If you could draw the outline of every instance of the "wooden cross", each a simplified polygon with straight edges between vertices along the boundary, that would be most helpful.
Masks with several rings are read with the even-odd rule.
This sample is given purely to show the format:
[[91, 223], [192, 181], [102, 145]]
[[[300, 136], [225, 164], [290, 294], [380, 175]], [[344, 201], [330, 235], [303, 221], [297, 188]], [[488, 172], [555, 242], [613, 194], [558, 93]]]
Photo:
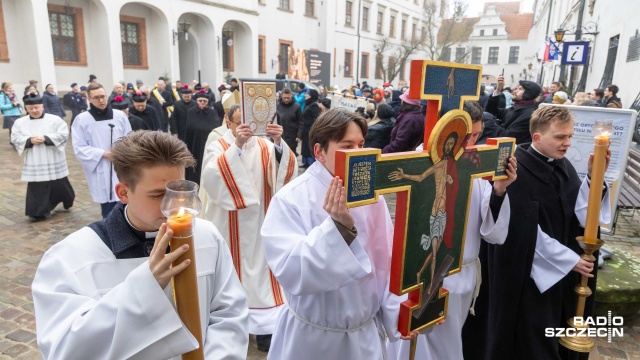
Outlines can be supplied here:
[[379, 195], [396, 193], [396, 207], [390, 285], [390, 291], [397, 295], [408, 294], [408, 299], [401, 304], [398, 329], [405, 336], [413, 330], [420, 330], [432, 325], [446, 317], [448, 293], [442, 286], [442, 277], [459, 272], [462, 267], [466, 220], [473, 179], [480, 177], [490, 180], [506, 178], [505, 165], [515, 148], [515, 140], [511, 138], [488, 139], [487, 145], [466, 146], [472, 123], [468, 114], [461, 110], [465, 100], [478, 100], [482, 67], [470, 65], [413, 60], [412, 67], [410, 98], [427, 99], [427, 111], [424, 150], [382, 155], [380, 149], [366, 149], [338, 151], [336, 155], [336, 174], [342, 178], [347, 190], [347, 207], [353, 207], [376, 203]]

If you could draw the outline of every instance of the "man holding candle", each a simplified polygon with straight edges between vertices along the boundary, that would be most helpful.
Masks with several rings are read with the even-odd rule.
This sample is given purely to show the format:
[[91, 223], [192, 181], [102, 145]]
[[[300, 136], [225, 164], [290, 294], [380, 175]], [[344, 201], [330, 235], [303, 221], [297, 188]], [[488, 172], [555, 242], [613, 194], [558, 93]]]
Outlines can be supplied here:
[[[464, 359], [570, 359], [578, 355], [558, 346], [558, 338], [545, 338], [545, 329], [566, 326], [566, 320], [575, 315], [576, 295], [573, 290], [581, 275], [589, 277], [589, 286], [595, 294], [595, 271], [593, 264], [580, 258], [581, 251], [576, 240], [584, 231], [593, 156], [589, 159], [588, 176], [581, 183], [574, 168], [565, 156], [573, 135], [573, 116], [569, 110], [561, 106], [543, 106], [532, 114], [530, 128], [533, 143], [518, 145], [515, 154], [519, 169], [517, 181], [506, 189], [511, 202], [511, 218], [508, 237], [502, 246], [482, 244], [483, 283], [490, 284], [482, 287], [476, 306], [477, 317], [468, 317], [463, 333]], [[600, 223], [610, 223], [609, 191], [602, 197]], [[586, 317], [593, 314], [595, 296], [587, 298]], [[606, 162], [608, 167], [610, 151]]]
[[167, 133], [155, 131], [136, 131], [116, 142], [112, 150], [112, 159], [120, 181], [116, 186], [116, 194], [120, 200], [109, 216], [70, 235], [47, 251], [37, 269], [32, 288], [36, 318], [38, 344], [45, 358], [66, 359], [165, 359], [175, 357], [198, 348], [198, 343], [180, 319], [173, 305], [171, 279], [190, 266], [197, 266], [198, 299], [206, 359], [245, 359], [248, 346], [246, 301], [225, 242], [213, 224], [196, 218], [194, 234], [194, 249], [197, 260], [195, 265], [186, 260], [172, 267], [171, 263], [189, 250], [189, 246], [185, 244], [167, 254], [166, 250], [174, 230], [167, 230], [161, 206], [167, 183], [174, 180], [183, 180], [185, 167], [194, 165], [194, 159], [182, 141]]
[[207, 206], [204, 211], [204, 218], [213, 222], [228, 241], [236, 270], [246, 291], [249, 308], [249, 333], [257, 335], [257, 345], [259, 350], [268, 351], [277, 316], [284, 301], [280, 286], [269, 269], [265, 259], [260, 232], [261, 227], [272, 197], [278, 190], [297, 175], [297, 162], [292, 151], [282, 139], [283, 127], [277, 124], [267, 124], [267, 136], [274, 142], [255, 136], [249, 125], [242, 123], [242, 115], [239, 105], [232, 105], [226, 118], [228, 129], [222, 138], [209, 144], [211, 157], [203, 164], [201, 184], [208, 196]]
[[309, 135], [316, 161], [304, 173], [282, 189], [273, 198], [261, 230], [267, 262], [283, 288], [287, 307], [280, 312], [268, 359], [319, 359], [356, 359], [379, 360], [385, 358], [384, 335], [396, 342], [401, 336], [397, 329], [398, 316], [401, 298], [389, 292], [389, 277], [393, 228], [384, 197], [374, 204], [350, 209], [346, 208], [346, 191], [340, 179], [335, 176], [335, 150], [362, 148], [367, 130], [366, 121], [357, 114], [338, 109], [324, 112], [313, 125]]

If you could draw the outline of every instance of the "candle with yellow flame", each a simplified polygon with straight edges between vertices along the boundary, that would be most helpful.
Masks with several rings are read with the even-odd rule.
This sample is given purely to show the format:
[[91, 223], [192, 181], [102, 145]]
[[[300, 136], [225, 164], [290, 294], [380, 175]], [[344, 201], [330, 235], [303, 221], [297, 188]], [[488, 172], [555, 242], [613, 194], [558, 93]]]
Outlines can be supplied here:
[[195, 216], [199, 213], [201, 203], [197, 196], [198, 185], [192, 182], [183, 180], [169, 182], [166, 186], [167, 190], [162, 205], [162, 210], [167, 218], [167, 225], [173, 232], [173, 236], [170, 242], [171, 252], [186, 244], [190, 247], [187, 252], [175, 260], [171, 266], [176, 266], [186, 260], [190, 260], [189, 266], [173, 278], [173, 291], [178, 315], [191, 334], [198, 340], [199, 348], [181, 356], [183, 360], [204, 360], [202, 328], [200, 319], [195, 250], [193, 233]]

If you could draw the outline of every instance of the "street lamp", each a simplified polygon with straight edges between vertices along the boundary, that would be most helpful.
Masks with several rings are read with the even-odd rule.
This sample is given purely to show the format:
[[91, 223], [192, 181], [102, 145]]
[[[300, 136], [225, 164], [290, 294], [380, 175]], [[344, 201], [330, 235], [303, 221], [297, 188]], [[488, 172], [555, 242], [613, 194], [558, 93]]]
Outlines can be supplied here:
[[180, 37], [183, 37], [187, 42], [188, 40], [188, 31], [190, 28], [192, 24], [187, 22], [186, 23], [186, 19], [183, 19], [183, 21], [178, 23], [178, 31], [173, 30], [173, 44], [175, 45], [176, 41], [180, 39]]
[[563, 40], [566, 30], [560, 28], [556, 30], [555, 29], [554, 34], [555, 38], [557, 43], [561, 43]]

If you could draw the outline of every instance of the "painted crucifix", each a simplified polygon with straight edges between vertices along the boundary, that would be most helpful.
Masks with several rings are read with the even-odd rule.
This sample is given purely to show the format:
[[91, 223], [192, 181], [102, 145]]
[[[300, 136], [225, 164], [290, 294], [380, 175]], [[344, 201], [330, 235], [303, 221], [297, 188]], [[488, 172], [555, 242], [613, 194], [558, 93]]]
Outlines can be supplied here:
[[461, 110], [465, 100], [478, 100], [482, 67], [471, 65], [414, 60], [412, 64], [410, 97], [427, 100], [427, 115], [425, 121], [424, 150], [382, 155], [379, 149], [368, 149], [339, 151], [336, 156], [336, 174], [342, 177], [347, 190], [347, 207], [356, 207], [377, 202], [379, 195], [396, 193], [395, 221], [391, 267], [390, 291], [397, 295], [409, 294], [401, 306], [398, 327], [402, 335], [431, 326], [446, 317], [448, 293], [442, 286], [443, 277], [459, 272], [462, 265], [466, 221], [473, 179], [480, 177], [490, 180], [506, 178], [505, 166], [515, 147], [515, 141], [510, 138], [488, 139], [488, 145], [467, 146], [472, 123], [468, 114]]

